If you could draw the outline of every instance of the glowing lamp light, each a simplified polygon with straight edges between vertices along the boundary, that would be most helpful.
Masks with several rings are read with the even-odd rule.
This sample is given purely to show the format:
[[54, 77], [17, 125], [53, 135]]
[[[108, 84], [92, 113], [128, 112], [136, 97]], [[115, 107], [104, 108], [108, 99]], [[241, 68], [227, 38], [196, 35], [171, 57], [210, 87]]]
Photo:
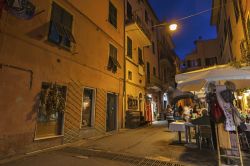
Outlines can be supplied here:
[[169, 25], [169, 27], [170, 31], [175, 31], [177, 28], [177, 24], [173, 24]]
[[238, 98], [240, 101], [243, 97], [244, 96], [238, 96]]

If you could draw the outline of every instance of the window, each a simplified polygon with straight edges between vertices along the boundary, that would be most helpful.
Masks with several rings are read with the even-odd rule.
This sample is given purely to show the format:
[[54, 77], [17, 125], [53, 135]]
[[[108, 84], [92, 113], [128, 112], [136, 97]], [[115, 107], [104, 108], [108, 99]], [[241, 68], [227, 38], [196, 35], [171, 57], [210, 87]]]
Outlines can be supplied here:
[[37, 115], [37, 119], [36, 138], [38, 138], [61, 135], [62, 133], [63, 119], [65, 108], [66, 94], [66, 90], [67, 90], [66, 86], [61, 86], [61, 85], [44, 82], [42, 84], [40, 95], [40, 102]]
[[197, 59], [197, 66], [201, 66], [201, 59], [199, 59], [201, 58]]
[[229, 35], [229, 38], [232, 43], [233, 38], [232, 27], [231, 26], [231, 22], [229, 18], [228, 21], [228, 27], [229, 33], [228, 31]]
[[152, 51], [154, 55], [155, 53], [155, 45], [153, 41], [152, 43]]
[[115, 47], [111, 44], [109, 44], [109, 57], [108, 66], [108, 70], [110, 70], [114, 73], [116, 73], [117, 69], [117, 67], [121, 68], [121, 67], [118, 61], [117, 60], [117, 48]]
[[151, 63], [147, 62], [147, 82], [150, 83], [150, 64]]
[[111, 24], [116, 28], [117, 28], [117, 10], [115, 6], [110, 2], [109, 3], [109, 19], [108, 19]]
[[187, 62], [187, 66], [188, 68], [191, 67], [191, 61], [189, 59]]
[[205, 61], [205, 65], [208, 66], [212, 66], [217, 64], [217, 58], [215, 57], [211, 57], [213, 58], [206, 58]]
[[142, 52], [141, 48], [138, 47], [138, 64], [142, 66], [143, 65], [144, 65], [143, 57], [142, 56]]
[[127, 102], [128, 106], [128, 109], [134, 109], [132, 110], [137, 109], [138, 109], [138, 99], [132, 96], [128, 96], [128, 102], [127, 100], [128, 104]]
[[127, 3], [127, 16], [128, 20], [132, 20], [132, 7], [128, 1]]
[[127, 57], [128, 55], [131, 59], [132, 57], [132, 41], [128, 36], [127, 39]]
[[238, 0], [233, 0], [234, 10], [235, 15], [236, 19], [236, 22], [238, 22], [239, 18], [239, 11]]
[[93, 89], [85, 88], [84, 89], [83, 93], [82, 106], [82, 121], [81, 126], [84, 127], [88, 127], [86, 126], [90, 127], [93, 126], [93, 120], [92, 120], [94, 113], [94, 91]]
[[157, 68], [153, 67], [153, 75], [156, 76], [156, 69]]
[[59, 45], [60, 45], [64, 46], [68, 48], [71, 47], [71, 42], [75, 43], [75, 40], [73, 35], [72, 34], [72, 26], [73, 16], [66, 11], [58, 5], [57, 4], [53, 2], [52, 7], [51, 19], [50, 23], [50, 27], [49, 31], [48, 40]]
[[128, 79], [131, 80], [132, 80], [132, 72], [130, 71], [128, 71]]
[[145, 21], [148, 25], [149, 20], [147, 11], [145, 9]]

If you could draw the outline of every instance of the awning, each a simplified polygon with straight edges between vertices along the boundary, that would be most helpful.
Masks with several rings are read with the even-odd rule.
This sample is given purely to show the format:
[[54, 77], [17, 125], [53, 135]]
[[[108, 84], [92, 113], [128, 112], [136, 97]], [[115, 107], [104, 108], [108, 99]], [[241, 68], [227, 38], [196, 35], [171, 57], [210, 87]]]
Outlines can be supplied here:
[[205, 87], [210, 82], [217, 82], [217, 84], [222, 84], [226, 81], [230, 81], [234, 83], [238, 89], [248, 87], [250, 86], [250, 67], [237, 68], [227, 65], [219, 65], [221, 66], [216, 66], [199, 70], [191, 72], [184, 73], [176, 75], [175, 79], [176, 79], [178, 89], [186, 91], [198, 91]]

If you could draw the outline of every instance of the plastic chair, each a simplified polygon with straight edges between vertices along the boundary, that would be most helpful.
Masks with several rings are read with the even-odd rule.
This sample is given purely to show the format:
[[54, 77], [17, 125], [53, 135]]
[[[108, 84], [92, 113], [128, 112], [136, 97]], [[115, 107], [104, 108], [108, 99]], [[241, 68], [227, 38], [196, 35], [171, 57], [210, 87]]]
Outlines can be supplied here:
[[198, 135], [199, 147], [201, 150], [202, 144], [202, 140], [210, 141], [212, 146], [213, 151], [214, 149], [214, 145], [212, 135], [211, 126], [209, 125], [199, 125], [198, 128]]

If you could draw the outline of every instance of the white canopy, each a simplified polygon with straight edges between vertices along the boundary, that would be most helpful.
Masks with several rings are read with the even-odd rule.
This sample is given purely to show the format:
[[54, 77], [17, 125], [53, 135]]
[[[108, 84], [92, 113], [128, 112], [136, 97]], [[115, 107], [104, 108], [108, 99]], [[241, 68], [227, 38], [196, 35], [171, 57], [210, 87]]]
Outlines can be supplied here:
[[190, 72], [179, 74], [175, 76], [176, 81], [178, 85], [177, 86], [178, 89], [185, 91], [198, 91], [205, 87], [206, 84], [210, 82], [214, 81], [222, 83], [226, 81], [233, 81], [238, 89], [248, 87], [250, 87], [250, 68], [248, 67], [241, 68], [237, 68], [227, 65], [218, 65], [220, 66], [216, 66]]

